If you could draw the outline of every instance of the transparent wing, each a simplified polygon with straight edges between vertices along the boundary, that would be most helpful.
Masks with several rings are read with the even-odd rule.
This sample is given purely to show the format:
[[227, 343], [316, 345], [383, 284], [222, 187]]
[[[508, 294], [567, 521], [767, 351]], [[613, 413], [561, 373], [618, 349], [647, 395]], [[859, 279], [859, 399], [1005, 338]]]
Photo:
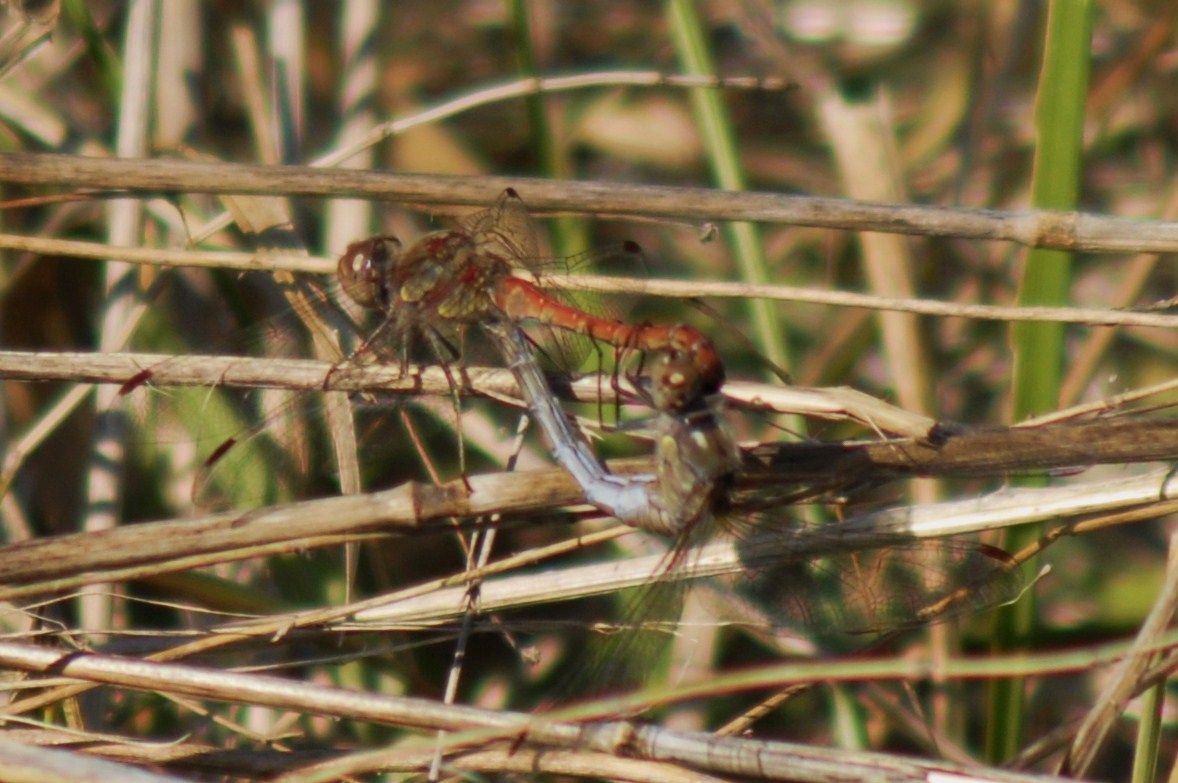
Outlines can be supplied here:
[[536, 241], [536, 229], [523, 201], [514, 189], [509, 188], [501, 194], [496, 205], [466, 218], [462, 223], [462, 228], [471, 235], [480, 247], [516, 265], [532, 271], [537, 271], [537, 267], [541, 266]]
[[[991, 546], [967, 540], [901, 540], [862, 549], [848, 549], [835, 524], [760, 537], [739, 543], [746, 570], [735, 582], [735, 590], [760, 609], [768, 627], [799, 627], [818, 631], [856, 634], [885, 632], [940, 621], [949, 617], [994, 607], [1017, 597], [1023, 585], [1021, 570], [1006, 552]], [[813, 555], [792, 552], [797, 549], [815, 550]]]

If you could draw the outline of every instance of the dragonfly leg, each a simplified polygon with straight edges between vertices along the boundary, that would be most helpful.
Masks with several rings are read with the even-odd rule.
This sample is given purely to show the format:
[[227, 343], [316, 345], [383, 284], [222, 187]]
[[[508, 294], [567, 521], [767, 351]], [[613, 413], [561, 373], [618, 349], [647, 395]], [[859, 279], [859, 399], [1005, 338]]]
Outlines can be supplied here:
[[[454, 376], [453, 366], [460, 356], [458, 349], [435, 330], [430, 329], [426, 333], [433, 349], [440, 361], [440, 366], [446, 378], [450, 391], [455, 419], [454, 420], [460, 473], [467, 492], [474, 492], [470, 482], [467, 468], [465, 442], [462, 423], [462, 409], [461, 392], [464, 387]], [[469, 377], [461, 370], [463, 382], [466, 388], [470, 387]], [[452, 357], [448, 362], [442, 358], [447, 353]]]

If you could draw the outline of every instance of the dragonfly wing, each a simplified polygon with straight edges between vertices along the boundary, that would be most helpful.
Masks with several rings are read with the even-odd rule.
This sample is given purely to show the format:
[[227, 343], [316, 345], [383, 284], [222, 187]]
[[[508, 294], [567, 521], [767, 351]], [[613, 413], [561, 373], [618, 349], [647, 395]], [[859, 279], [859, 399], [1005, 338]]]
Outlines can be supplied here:
[[482, 249], [508, 261], [512, 265], [535, 271], [540, 259], [536, 241], [536, 229], [523, 201], [514, 189], [508, 188], [501, 195], [495, 206], [466, 218], [462, 225]]
[[[767, 557], [764, 551], [748, 555], [748, 571], [736, 588], [763, 611], [771, 626], [802, 627], [819, 632], [878, 633], [935, 622], [957, 615], [993, 607], [1016, 598], [1023, 586], [1021, 570], [1009, 555], [997, 548], [971, 541], [947, 539], [897, 542], [850, 551], [839, 551], [832, 537], [831, 545], [824, 554], [814, 551], [805, 556]], [[823, 532], [801, 531], [801, 535], [823, 536]], [[823, 548], [806, 543], [805, 549]]]

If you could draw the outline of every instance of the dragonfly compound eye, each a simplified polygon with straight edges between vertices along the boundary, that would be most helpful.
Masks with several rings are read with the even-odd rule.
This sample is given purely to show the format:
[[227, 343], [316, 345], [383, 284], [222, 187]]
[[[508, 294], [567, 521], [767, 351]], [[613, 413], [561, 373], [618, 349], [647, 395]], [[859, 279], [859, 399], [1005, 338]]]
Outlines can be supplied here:
[[349, 245], [337, 263], [337, 275], [344, 293], [361, 307], [387, 309], [390, 303], [391, 276], [401, 252], [401, 242], [393, 236], [377, 236]]

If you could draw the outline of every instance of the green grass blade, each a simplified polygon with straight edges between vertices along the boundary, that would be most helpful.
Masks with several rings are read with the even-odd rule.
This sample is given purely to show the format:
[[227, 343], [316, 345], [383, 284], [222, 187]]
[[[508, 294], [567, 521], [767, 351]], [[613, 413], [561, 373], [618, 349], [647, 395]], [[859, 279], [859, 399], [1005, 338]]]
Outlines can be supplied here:
[[[733, 131], [719, 93], [713, 89], [695, 88], [690, 91], [694, 112], [702, 132], [704, 144], [715, 181], [722, 188], [728, 190], [744, 190], [745, 183]], [[669, 0], [667, 6], [673, 41], [684, 72], [694, 75], [714, 75], [715, 69], [704, 36], [696, 5], [688, 0]], [[749, 283], [770, 283], [766, 256], [758, 227], [748, 223], [732, 223], [725, 226], [726, 237], [737, 259], [742, 278]], [[779, 314], [771, 302], [754, 299], [750, 304], [758, 343], [763, 353], [779, 366], [788, 369], [790, 365], [786, 340]]]
[[1134, 751], [1133, 773], [1130, 780], [1134, 783], [1151, 783], [1157, 778], [1160, 744], [1162, 733], [1162, 717], [1166, 689], [1164, 680], [1144, 692], [1141, 704], [1141, 719]]
[[[1045, 46], [1036, 107], [1036, 143], [1032, 184], [1032, 207], [1067, 210], [1076, 207], [1081, 177], [1083, 126], [1088, 86], [1092, 7], [1090, 0], [1051, 0], [1047, 17]], [[1021, 323], [1012, 328], [1014, 359], [1013, 391], [1015, 420], [1056, 409], [1064, 361], [1064, 334], [1061, 324]], [[989, 733], [985, 749], [990, 762], [999, 763], [1014, 754], [1020, 745], [1025, 719], [1022, 679], [997, 681], [991, 689]], [[1061, 305], [1067, 301], [1071, 278], [1071, 254], [1037, 248], [1028, 252], [1019, 295], [1019, 305]], [[1014, 605], [1001, 611], [996, 620], [995, 649], [1020, 647], [1031, 634], [1036, 607], [1029, 594]], [[1014, 551], [1038, 537], [1039, 530], [1034, 528], [1012, 531], [1004, 545]]]

